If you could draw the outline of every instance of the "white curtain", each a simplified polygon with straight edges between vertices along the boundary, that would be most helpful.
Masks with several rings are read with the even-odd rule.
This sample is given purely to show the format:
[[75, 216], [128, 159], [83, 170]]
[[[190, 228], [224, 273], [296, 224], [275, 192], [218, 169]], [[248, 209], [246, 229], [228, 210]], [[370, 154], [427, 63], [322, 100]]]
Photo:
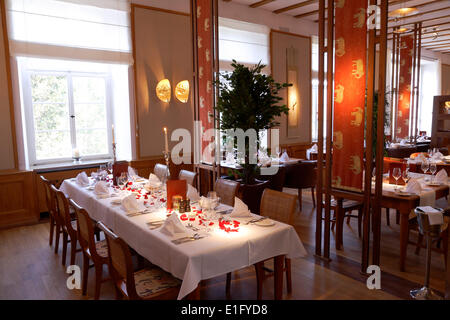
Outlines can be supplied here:
[[259, 62], [267, 66], [264, 70], [266, 73], [270, 73], [269, 40], [269, 36], [270, 30], [267, 26], [254, 24], [225, 18], [219, 18], [219, 49], [220, 71], [232, 71], [231, 62], [233, 59], [242, 64], [247, 65], [253, 65]]
[[8, 18], [8, 27], [11, 50], [11, 55], [45, 58], [86, 60], [98, 62], [132, 64], [129, 6], [129, 1], [124, 0], [8, 0], [7, 4]]

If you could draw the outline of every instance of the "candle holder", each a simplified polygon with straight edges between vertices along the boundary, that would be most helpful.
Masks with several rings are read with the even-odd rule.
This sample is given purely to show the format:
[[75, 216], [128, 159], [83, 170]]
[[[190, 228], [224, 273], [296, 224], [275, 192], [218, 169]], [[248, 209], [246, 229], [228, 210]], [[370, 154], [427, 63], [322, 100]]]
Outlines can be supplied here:
[[113, 153], [113, 160], [115, 164], [116, 161], [116, 143], [112, 143]]
[[79, 163], [81, 158], [80, 156], [76, 157], [74, 156], [72, 157], [75, 163]]
[[166, 183], [170, 178], [170, 172], [169, 168], [170, 158], [170, 151], [163, 151], [163, 154], [166, 165], [166, 169], [167, 168], [163, 178], [163, 181], [161, 182]]

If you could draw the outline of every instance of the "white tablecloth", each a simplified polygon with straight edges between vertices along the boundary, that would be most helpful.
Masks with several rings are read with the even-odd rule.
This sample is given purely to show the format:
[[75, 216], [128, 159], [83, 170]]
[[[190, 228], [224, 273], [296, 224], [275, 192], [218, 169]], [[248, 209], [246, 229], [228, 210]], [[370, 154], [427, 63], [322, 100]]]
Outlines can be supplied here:
[[142, 256], [183, 281], [178, 299], [182, 299], [196, 288], [201, 280], [212, 278], [252, 265], [257, 262], [280, 255], [286, 255], [291, 259], [304, 257], [307, 253], [293, 226], [277, 222], [275, 226], [263, 227], [241, 223], [239, 231], [227, 233], [219, 229], [217, 221], [211, 229], [212, 230], [206, 238], [178, 245], [173, 244], [170, 238], [157, 230], [150, 230], [146, 223], [156, 218], [165, 217], [165, 209], [161, 209], [153, 213], [131, 217], [127, 216], [120, 206], [111, 205], [111, 198], [105, 199], [98, 199], [92, 192], [70, 180], [65, 180], [60, 188], [65, 194], [87, 210], [92, 219], [103, 222]]

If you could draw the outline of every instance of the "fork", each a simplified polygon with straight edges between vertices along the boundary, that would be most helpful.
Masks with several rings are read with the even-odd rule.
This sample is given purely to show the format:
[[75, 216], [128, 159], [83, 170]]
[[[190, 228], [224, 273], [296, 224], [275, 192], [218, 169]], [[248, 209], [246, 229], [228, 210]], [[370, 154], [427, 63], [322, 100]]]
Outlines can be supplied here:
[[204, 236], [201, 236], [197, 233], [196, 232], [193, 236], [189, 237], [185, 237], [174, 240], [172, 240], [172, 243], [177, 244], [175, 245], [181, 244], [187, 242], [198, 240], [204, 238]]
[[267, 219], [267, 217], [261, 217], [263, 218], [253, 219], [246, 223], [246, 225], [251, 224], [249, 223], [254, 223]]

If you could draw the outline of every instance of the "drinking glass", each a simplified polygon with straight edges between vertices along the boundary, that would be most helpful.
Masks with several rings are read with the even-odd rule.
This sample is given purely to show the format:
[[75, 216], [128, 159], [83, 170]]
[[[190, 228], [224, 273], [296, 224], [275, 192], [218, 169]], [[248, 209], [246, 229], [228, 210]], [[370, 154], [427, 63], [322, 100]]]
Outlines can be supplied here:
[[401, 170], [400, 168], [394, 168], [393, 171], [393, 176], [396, 181], [396, 185], [395, 190], [397, 190], [398, 186], [398, 180], [401, 176], [402, 175]]
[[405, 184], [407, 184], [410, 178], [409, 169], [405, 170], [402, 173], [402, 179], [404, 180]]
[[119, 187], [122, 189], [125, 187], [128, 180], [127, 174], [124, 172], [122, 173], [121, 173], [120, 177], [117, 178], [117, 182]]
[[437, 166], [435, 162], [431, 162], [429, 168], [432, 175], [432, 183], [434, 179], [434, 174], [435, 174], [437, 170]]
[[428, 161], [424, 160], [423, 160], [421, 164], [421, 168], [425, 175], [426, 173], [427, 172], [429, 168], [429, 165]]
[[276, 148], [276, 150], [277, 158], [280, 159], [281, 149], [278, 145]]
[[107, 169], [111, 175], [113, 172], [113, 162], [111, 161], [107, 163]]

